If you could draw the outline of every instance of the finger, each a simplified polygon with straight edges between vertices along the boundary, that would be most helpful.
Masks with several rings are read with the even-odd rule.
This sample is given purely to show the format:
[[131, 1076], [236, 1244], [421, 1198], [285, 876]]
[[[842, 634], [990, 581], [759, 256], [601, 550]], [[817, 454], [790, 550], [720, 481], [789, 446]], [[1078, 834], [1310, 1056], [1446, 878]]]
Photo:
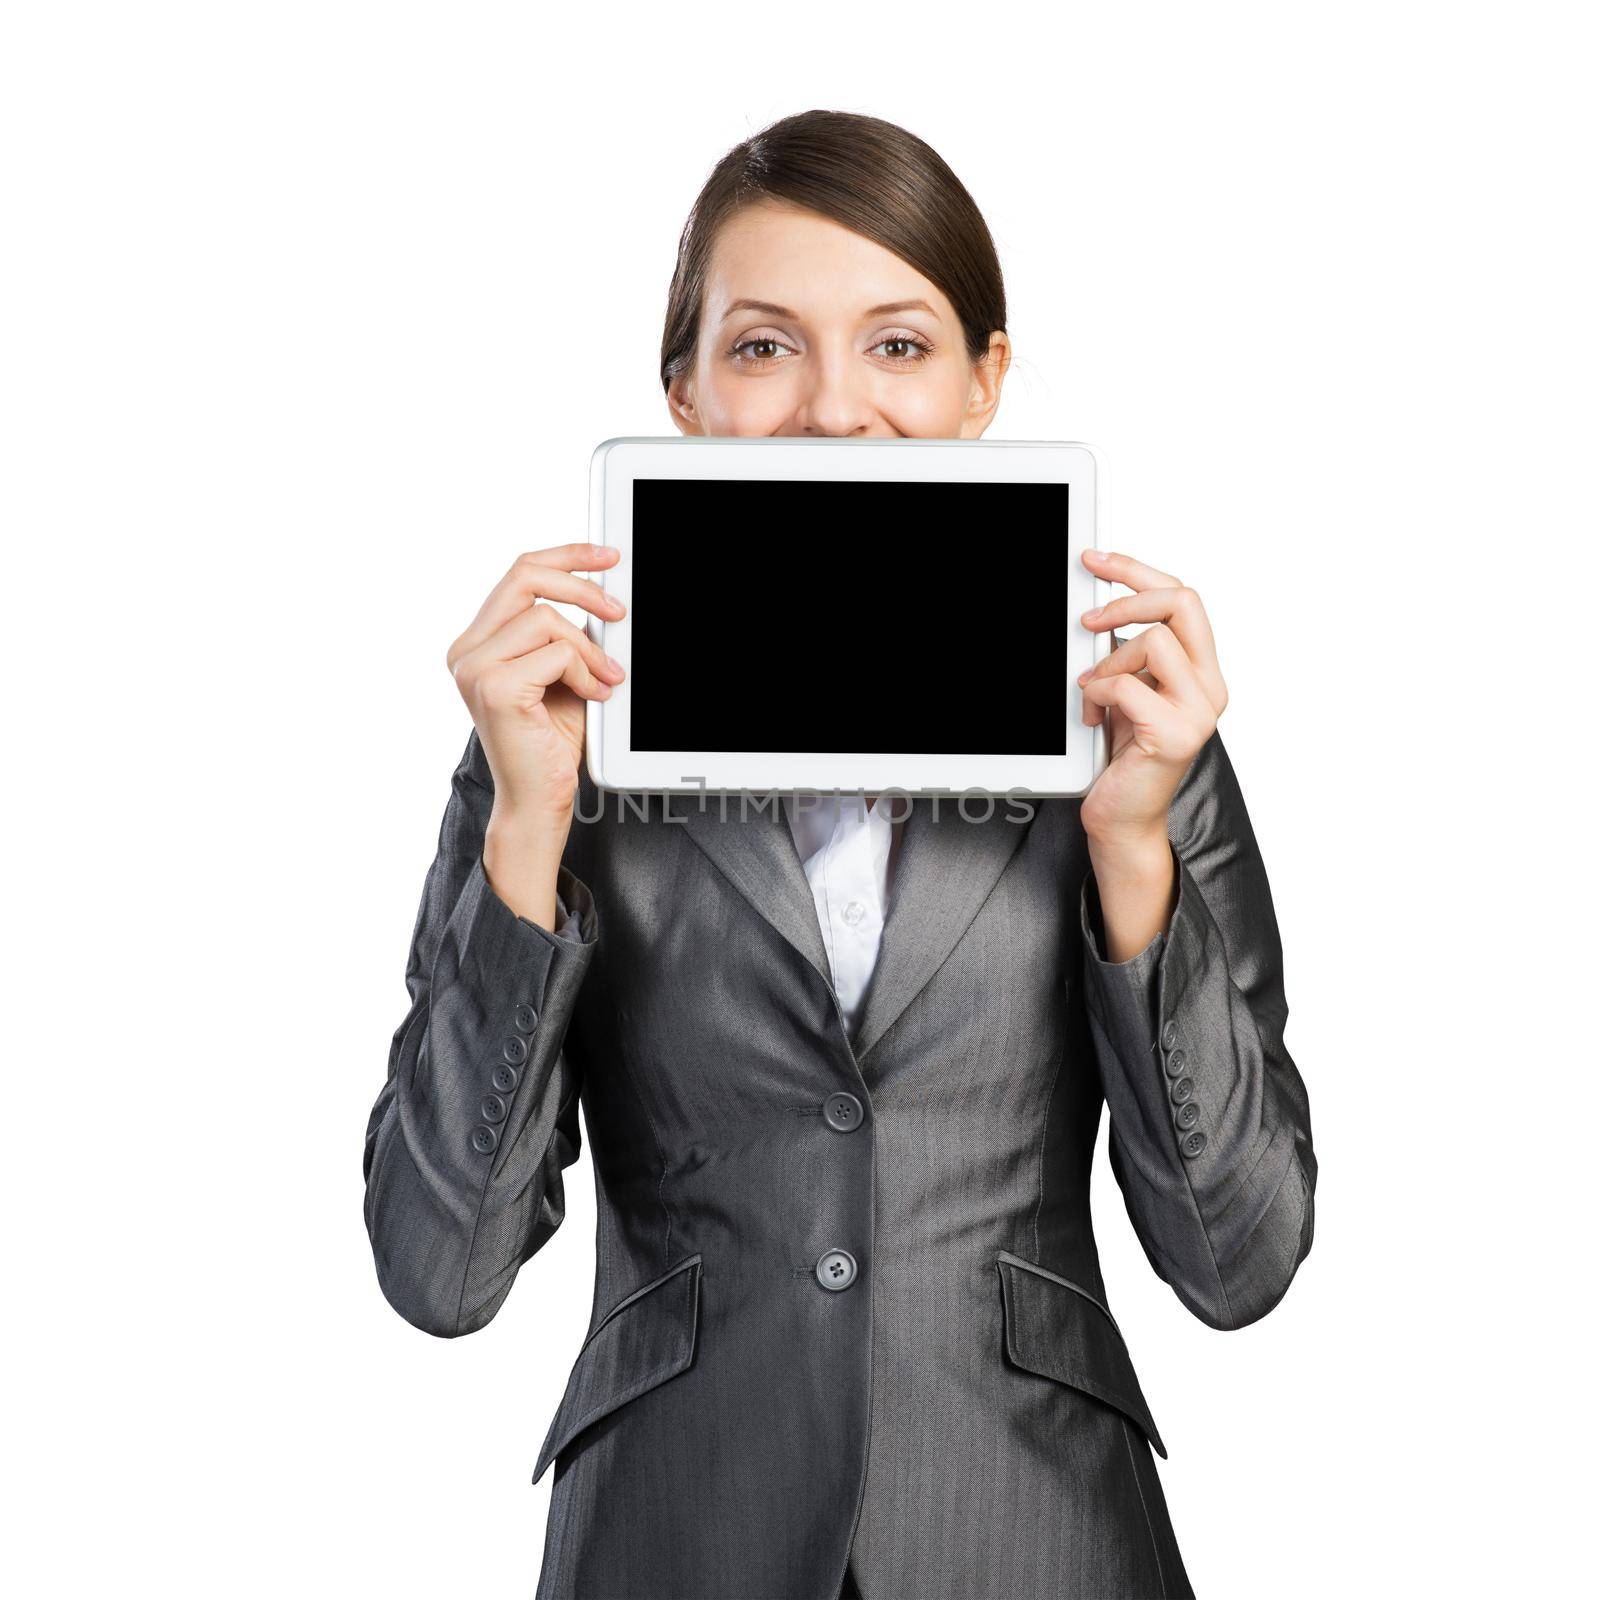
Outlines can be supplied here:
[[491, 666], [475, 681], [475, 696], [485, 709], [491, 711], [525, 707], [544, 699], [551, 686], [564, 681], [580, 698], [605, 699], [611, 695], [611, 686], [602, 682], [589, 672], [581, 654], [571, 640], [562, 638], [524, 655]]
[[486, 599], [470, 625], [452, 645], [448, 658], [452, 666], [458, 657], [479, 645], [513, 615], [541, 597], [578, 605], [605, 621], [621, 619], [627, 607], [595, 582], [572, 575], [574, 566], [594, 570], [614, 564], [618, 553], [606, 547], [588, 544], [574, 544], [520, 555]]
[[550, 552], [533, 552], [519, 557], [486, 601], [473, 625], [477, 627], [479, 619], [493, 621], [489, 632], [536, 599], [545, 598], [575, 604], [604, 620], [618, 620], [627, 610], [621, 600], [590, 579], [575, 576], [568, 564], [576, 560], [592, 562], [614, 553], [599, 546], [569, 546], [564, 551], [589, 551], [587, 556], [564, 555], [563, 561], [553, 563], [544, 559]]
[[624, 675], [623, 669], [582, 629], [560, 614], [553, 606], [541, 602], [515, 615], [479, 646], [457, 660], [454, 671], [458, 677], [482, 671], [492, 663], [514, 659], [559, 638], [569, 639], [579, 649], [591, 671], [599, 677], [618, 683]]
[[607, 699], [612, 693], [612, 686], [591, 672], [578, 646], [569, 639], [557, 639], [517, 661], [528, 661], [530, 672], [529, 682], [544, 685], [547, 689], [558, 682], [564, 682], [579, 696], [588, 699]]
[[590, 671], [599, 676], [622, 679], [622, 663], [614, 660], [575, 622], [571, 622], [551, 605], [539, 602], [498, 627], [472, 654], [493, 661], [509, 661], [549, 643], [552, 638], [568, 638], [581, 650]]
[[1084, 564], [1097, 575], [1110, 581], [1119, 582], [1137, 591], [1153, 588], [1174, 588], [1182, 586], [1181, 580], [1171, 574], [1164, 572], [1121, 552], [1100, 550], [1090, 547], [1083, 552]]
[[1148, 672], [1158, 688], [1174, 703], [1192, 712], [1220, 715], [1221, 708], [1212, 701], [1194, 664], [1173, 632], [1163, 623], [1157, 623], [1133, 638], [1123, 642], [1109, 655], [1079, 676], [1080, 685], [1094, 678], [1101, 678], [1124, 672], [1131, 674]]
[[1107, 678], [1090, 680], [1082, 686], [1086, 709], [1090, 706], [1116, 709], [1129, 725], [1132, 737], [1144, 753], [1156, 758], [1174, 761], [1192, 759], [1191, 715], [1173, 704], [1142, 679], [1129, 673], [1119, 673]]
[[1097, 632], [1136, 622], [1165, 622], [1192, 662], [1211, 702], [1220, 709], [1226, 702], [1226, 689], [1217, 656], [1213, 632], [1202, 599], [1192, 587], [1182, 585], [1171, 588], [1149, 588], [1129, 596], [1119, 596], [1081, 617], [1083, 626]]

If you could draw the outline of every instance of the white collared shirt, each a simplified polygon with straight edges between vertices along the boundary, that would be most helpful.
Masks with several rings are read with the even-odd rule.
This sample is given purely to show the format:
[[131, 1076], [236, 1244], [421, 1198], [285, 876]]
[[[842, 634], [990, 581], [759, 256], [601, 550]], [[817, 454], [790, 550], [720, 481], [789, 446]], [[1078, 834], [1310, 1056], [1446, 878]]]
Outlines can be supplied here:
[[807, 793], [807, 807], [797, 806], [795, 794], [784, 795], [790, 825], [812, 894], [840, 1008], [849, 1034], [854, 1035], [868, 983], [876, 966], [889, 899], [896, 842], [905, 805], [897, 796], [877, 800], [869, 809], [859, 794]]

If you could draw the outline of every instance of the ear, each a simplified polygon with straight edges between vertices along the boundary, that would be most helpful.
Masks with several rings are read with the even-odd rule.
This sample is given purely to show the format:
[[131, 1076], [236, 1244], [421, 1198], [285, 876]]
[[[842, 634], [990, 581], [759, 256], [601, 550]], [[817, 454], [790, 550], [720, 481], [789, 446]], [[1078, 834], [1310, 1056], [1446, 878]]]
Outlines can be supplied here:
[[666, 394], [668, 407], [673, 421], [681, 434], [699, 436], [703, 431], [695, 403], [692, 374], [681, 373], [670, 380]]
[[1012, 352], [1009, 339], [1005, 331], [995, 330], [990, 335], [988, 348], [983, 358], [974, 363], [966, 411], [963, 418], [959, 438], [977, 438], [983, 434], [992, 420], [999, 405], [1003, 383], [1011, 361]]

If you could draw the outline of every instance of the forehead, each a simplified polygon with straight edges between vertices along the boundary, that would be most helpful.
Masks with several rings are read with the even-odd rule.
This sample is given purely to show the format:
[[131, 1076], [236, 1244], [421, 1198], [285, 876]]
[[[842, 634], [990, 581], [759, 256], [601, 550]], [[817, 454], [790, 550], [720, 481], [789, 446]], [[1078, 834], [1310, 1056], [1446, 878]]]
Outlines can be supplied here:
[[707, 320], [719, 320], [734, 299], [753, 298], [791, 307], [804, 316], [831, 318], [858, 316], [872, 305], [903, 299], [925, 298], [941, 319], [954, 321], [953, 307], [934, 284], [899, 256], [839, 223], [812, 211], [765, 202], [743, 208], [722, 226], [708, 265], [704, 310]]

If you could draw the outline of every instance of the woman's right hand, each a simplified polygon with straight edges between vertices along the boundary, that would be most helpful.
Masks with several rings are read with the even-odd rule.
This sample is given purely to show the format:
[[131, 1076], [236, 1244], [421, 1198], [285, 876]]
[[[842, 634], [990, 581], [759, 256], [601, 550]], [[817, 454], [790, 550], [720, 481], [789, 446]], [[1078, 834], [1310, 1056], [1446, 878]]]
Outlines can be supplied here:
[[585, 700], [607, 698], [624, 675], [622, 667], [547, 601], [576, 604], [606, 622], [621, 619], [626, 607], [597, 584], [575, 573], [612, 567], [620, 552], [603, 546], [574, 543], [522, 554], [488, 596], [470, 626], [450, 645], [446, 661], [473, 719], [494, 780], [495, 794], [491, 825], [505, 831], [565, 836], [572, 815], [584, 745]]

